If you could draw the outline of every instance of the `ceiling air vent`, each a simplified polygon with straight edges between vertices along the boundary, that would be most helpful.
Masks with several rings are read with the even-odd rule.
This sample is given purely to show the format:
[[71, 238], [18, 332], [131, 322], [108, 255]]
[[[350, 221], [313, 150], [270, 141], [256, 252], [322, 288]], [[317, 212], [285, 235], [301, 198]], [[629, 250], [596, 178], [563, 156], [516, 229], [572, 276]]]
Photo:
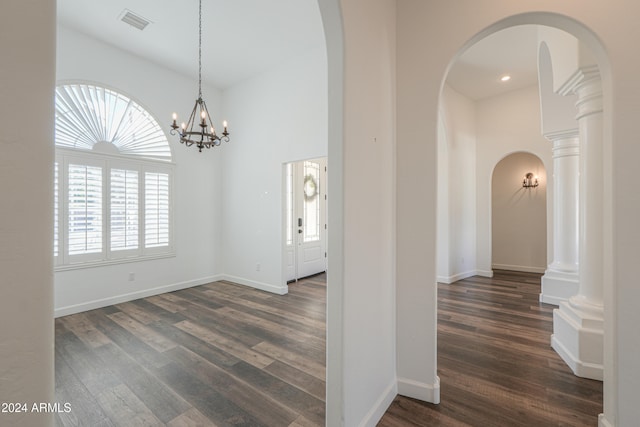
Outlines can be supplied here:
[[134, 13], [128, 9], [124, 9], [119, 18], [121, 21], [126, 23], [142, 31], [147, 25], [151, 23], [150, 21], [143, 17]]

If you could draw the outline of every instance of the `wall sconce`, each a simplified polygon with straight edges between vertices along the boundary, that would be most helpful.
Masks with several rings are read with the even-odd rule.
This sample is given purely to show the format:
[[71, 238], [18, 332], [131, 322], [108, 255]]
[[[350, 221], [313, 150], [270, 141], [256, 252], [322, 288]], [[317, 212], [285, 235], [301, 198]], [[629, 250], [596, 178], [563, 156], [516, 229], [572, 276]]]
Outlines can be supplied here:
[[522, 187], [525, 188], [534, 188], [538, 186], [539, 185], [537, 177], [534, 176], [533, 173], [530, 172], [526, 174], [524, 180], [523, 178]]

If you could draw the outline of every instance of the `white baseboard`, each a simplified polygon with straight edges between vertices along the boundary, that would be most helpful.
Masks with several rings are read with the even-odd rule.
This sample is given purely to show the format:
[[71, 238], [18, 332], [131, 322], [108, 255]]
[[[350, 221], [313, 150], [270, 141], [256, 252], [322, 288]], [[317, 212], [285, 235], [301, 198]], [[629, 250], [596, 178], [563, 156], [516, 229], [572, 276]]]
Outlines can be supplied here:
[[488, 277], [489, 278], [493, 277], [493, 271], [473, 270], [466, 272], [460, 273], [450, 276], [437, 276], [437, 280], [439, 283], [450, 284], [455, 282], [461, 280], [471, 277], [476, 276]]
[[423, 383], [404, 378], [398, 378], [398, 394], [435, 404], [440, 404], [440, 382], [439, 377], [436, 377], [436, 382], [432, 384]]
[[603, 381], [604, 375], [604, 369], [602, 364], [597, 364], [584, 362], [575, 357], [573, 353], [553, 334], [551, 337], [551, 346], [561, 358], [566, 363], [576, 376], [595, 380], [599, 381]]
[[476, 274], [479, 276], [490, 278], [492, 278], [494, 274], [492, 270], [487, 271], [483, 270], [476, 270]]
[[462, 273], [455, 274], [451, 276], [438, 276], [436, 280], [440, 283], [450, 284], [463, 279], [477, 275], [477, 271], [473, 270], [474, 271], [470, 271]]
[[361, 427], [375, 427], [381, 419], [393, 401], [397, 393], [397, 384], [394, 380], [385, 390], [369, 412], [367, 414], [359, 425]]
[[68, 306], [56, 308], [54, 312], [55, 318], [59, 317], [87, 311], [112, 305], [165, 293], [180, 290], [213, 282], [224, 279], [221, 275], [217, 275], [158, 287], [119, 295]]
[[521, 266], [517, 265], [496, 264], [492, 264], [492, 268], [494, 269], [514, 271], [522, 272], [539, 273], [545, 273], [546, 267]]
[[616, 426], [612, 423], [611, 423], [606, 419], [605, 414], [599, 414], [598, 419], [598, 427], [614, 427]]
[[539, 302], [559, 306], [562, 302], [567, 301], [567, 299], [554, 296], [546, 295], [540, 292], [539, 297]]
[[288, 293], [288, 285], [284, 284], [278, 286], [266, 283], [254, 281], [252, 280], [230, 275], [221, 275], [222, 278], [219, 280], [224, 280], [247, 286], [257, 289], [280, 295], [284, 295]]
[[569, 300], [569, 298], [578, 293], [579, 283], [577, 273], [573, 274], [558, 271], [554, 270], [549, 267], [541, 279], [541, 292], [539, 296], [539, 301], [548, 304], [559, 305], [563, 302]]

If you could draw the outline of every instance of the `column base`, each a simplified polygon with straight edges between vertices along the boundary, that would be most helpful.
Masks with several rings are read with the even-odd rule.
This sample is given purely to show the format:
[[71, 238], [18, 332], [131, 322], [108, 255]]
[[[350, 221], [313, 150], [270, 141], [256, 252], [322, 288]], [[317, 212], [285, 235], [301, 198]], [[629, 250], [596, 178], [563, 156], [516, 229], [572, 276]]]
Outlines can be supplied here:
[[559, 308], [554, 310], [553, 319], [554, 333], [551, 338], [551, 346], [571, 369], [576, 376], [603, 381], [603, 329], [604, 323], [602, 306], [588, 305], [583, 306], [579, 298], [573, 297], [567, 301], [561, 302]]
[[547, 304], [560, 305], [561, 302], [566, 301], [571, 297], [577, 294], [579, 290], [578, 273], [571, 273], [558, 271], [551, 268], [548, 268], [541, 280], [541, 292], [539, 297], [539, 301]]

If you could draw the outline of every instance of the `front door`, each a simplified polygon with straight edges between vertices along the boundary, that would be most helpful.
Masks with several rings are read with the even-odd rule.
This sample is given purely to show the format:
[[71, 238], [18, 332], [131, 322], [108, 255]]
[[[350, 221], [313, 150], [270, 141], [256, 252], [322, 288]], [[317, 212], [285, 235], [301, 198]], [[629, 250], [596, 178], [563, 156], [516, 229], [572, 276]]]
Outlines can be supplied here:
[[288, 281], [297, 279], [326, 271], [326, 162], [326, 158], [301, 161], [286, 166], [287, 180], [286, 226], [287, 230], [285, 254], [286, 270], [286, 277]]

